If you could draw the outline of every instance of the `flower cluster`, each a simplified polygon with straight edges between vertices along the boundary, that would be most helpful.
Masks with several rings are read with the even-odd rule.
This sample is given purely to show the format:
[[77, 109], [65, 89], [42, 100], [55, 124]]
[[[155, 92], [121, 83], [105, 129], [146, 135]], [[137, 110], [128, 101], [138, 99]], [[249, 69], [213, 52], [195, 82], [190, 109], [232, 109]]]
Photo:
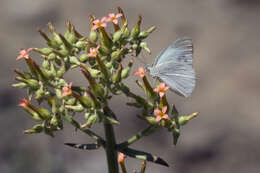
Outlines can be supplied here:
[[109, 13], [107, 18], [106, 15], [104, 18], [103, 16], [101, 20], [97, 19], [93, 21], [93, 30], [95, 30], [99, 28], [100, 28], [104, 27], [103, 28], [107, 26], [107, 22], [111, 22], [116, 25], [118, 25], [118, 18], [122, 17], [124, 15], [121, 13], [116, 14], [112, 13]]
[[[135, 25], [131, 29], [128, 25], [127, 20], [121, 8], [118, 6], [118, 14], [110, 13], [101, 19], [97, 19], [92, 15], [90, 15], [91, 30], [88, 36], [81, 35], [69, 21], [66, 22], [66, 30], [64, 34], [58, 33], [50, 22], [47, 26], [52, 36], [50, 36], [40, 29], [38, 30], [40, 34], [47, 42], [47, 46], [42, 48], [37, 48], [21, 49], [17, 60], [24, 59], [28, 67], [28, 71], [24, 71], [17, 69], [14, 70], [18, 76], [14, 79], [19, 83], [13, 84], [14, 87], [23, 88], [28, 91], [28, 99], [22, 99], [19, 105], [34, 118], [38, 122], [32, 128], [24, 131], [26, 134], [39, 133], [44, 133], [53, 137], [56, 131], [62, 130], [64, 121], [92, 137], [95, 143], [84, 145], [83, 149], [97, 149], [101, 146], [107, 150], [108, 145], [106, 140], [92, 131], [91, 127], [98, 123], [103, 123], [105, 127], [111, 134], [111, 128], [115, 125], [120, 124], [117, 116], [113, 111], [108, 104], [112, 97], [122, 95], [128, 97], [132, 101], [126, 104], [129, 106], [133, 106], [142, 110], [142, 114], [137, 117], [147, 122], [148, 126], [144, 131], [137, 134], [132, 138], [119, 144], [115, 144], [110, 149], [115, 151], [109, 153], [115, 153], [120, 152], [118, 158], [118, 162], [123, 165], [125, 156], [138, 158], [167, 166], [168, 164], [163, 160], [156, 156], [151, 157], [149, 153], [128, 148], [132, 143], [162, 127], [167, 128], [173, 135], [175, 145], [180, 133], [180, 126], [184, 125], [191, 119], [198, 115], [198, 113], [194, 113], [188, 116], [179, 116], [175, 106], [170, 107], [166, 98], [166, 91], [170, 88], [164, 83], [160, 83], [157, 87], [153, 88], [150, 84], [145, 73], [145, 69], [141, 66], [135, 74], [142, 78], [143, 83], [137, 80], [136, 83], [144, 92], [147, 96], [144, 97], [136, 94], [126, 85], [125, 80], [130, 76], [135, 57], [132, 55], [138, 56], [143, 49], [150, 54], [150, 50], [144, 40], [155, 30], [155, 26], [143, 31], [141, 29], [142, 16], [139, 16]], [[76, 68], [78, 68], [86, 80], [89, 85], [78, 86], [64, 78], [65, 74]], [[32, 51], [39, 54], [42, 60], [41, 66], [34, 59], [31, 54]], [[109, 35], [106, 30], [108, 22], [112, 23], [115, 31]], [[84, 114], [84, 121], [74, 120], [74, 115], [79, 112]], [[36, 107], [31, 100], [35, 99], [39, 103]], [[67, 145], [82, 149], [73, 144]], [[131, 59], [128, 58], [130, 54]]]

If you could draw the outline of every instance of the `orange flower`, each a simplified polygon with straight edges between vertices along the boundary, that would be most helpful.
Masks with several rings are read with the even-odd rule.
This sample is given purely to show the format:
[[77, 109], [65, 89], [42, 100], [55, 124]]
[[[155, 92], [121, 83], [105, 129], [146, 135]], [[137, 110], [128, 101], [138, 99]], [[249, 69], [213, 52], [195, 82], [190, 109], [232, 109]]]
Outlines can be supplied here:
[[24, 98], [20, 100], [22, 101], [21, 102], [18, 106], [24, 107], [24, 108], [29, 106], [31, 104]]
[[72, 88], [72, 82], [70, 82], [68, 86], [65, 86], [62, 88], [63, 92], [61, 96], [64, 97], [68, 95], [71, 95], [72, 93], [71, 86]]
[[134, 75], [137, 75], [141, 77], [142, 79], [145, 75], [145, 69], [143, 67], [139, 67], [137, 72], [134, 73]]
[[111, 22], [117, 25], [118, 23], [118, 18], [122, 16], [122, 13], [119, 13], [115, 15], [114, 13], [109, 13], [108, 15], [107, 22]]
[[99, 46], [95, 47], [97, 48], [90, 48], [90, 53], [88, 53], [87, 57], [97, 57], [97, 53], [99, 48], [101, 47]]
[[33, 48], [28, 48], [27, 50], [23, 49], [21, 49], [19, 53], [20, 55], [15, 59], [18, 60], [23, 58], [28, 59], [29, 59], [29, 53], [32, 49], [33, 51]]
[[102, 27], [106, 27], [107, 26], [106, 21], [107, 23], [107, 18], [105, 17], [104, 16], [101, 20], [97, 19], [93, 21], [94, 26], [93, 24], [93, 30], [95, 30]]
[[162, 119], [168, 119], [168, 115], [166, 114], [165, 114], [167, 110], [167, 106], [165, 106], [161, 109], [163, 110], [155, 109], [154, 111], [154, 115], [155, 113], [156, 117], [155, 121], [158, 122]]
[[160, 83], [159, 87], [155, 88], [154, 91], [158, 93], [159, 93], [159, 94], [161, 98], [165, 95], [166, 89], [167, 91], [170, 87], [165, 85], [165, 83]]
[[124, 153], [119, 152], [118, 157], [118, 163], [123, 163], [125, 158], [128, 157], [123, 154]]

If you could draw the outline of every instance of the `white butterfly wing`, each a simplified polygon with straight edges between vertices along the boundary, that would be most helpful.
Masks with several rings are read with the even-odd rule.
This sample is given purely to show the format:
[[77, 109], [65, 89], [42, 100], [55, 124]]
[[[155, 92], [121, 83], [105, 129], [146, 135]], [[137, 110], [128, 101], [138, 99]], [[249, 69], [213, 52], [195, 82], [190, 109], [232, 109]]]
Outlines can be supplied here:
[[184, 63], [180, 62], [176, 63], [175, 61], [168, 61], [168, 62], [157, 66], [152, 68], [151, 75], [152, 75], [157, 77], [171, 87], [171, 89], [180, 95], [186, 97], [190, 96], [194, 89], [196, 84], [196, 81], [195, 72], [191, 65], [188, 65]]
[[193, 65], [192, 64], [192, 58], [193, 50], [192, 39], [188, 37], [184, 37], [178, 39], [171, 44], [170, 44], [168, 48], [167, 48], [159, 54], [156, 58], [154, 64], [153, 62], [153, 66], [159, 65], [168, 61], [184, 62], [187, 64]]

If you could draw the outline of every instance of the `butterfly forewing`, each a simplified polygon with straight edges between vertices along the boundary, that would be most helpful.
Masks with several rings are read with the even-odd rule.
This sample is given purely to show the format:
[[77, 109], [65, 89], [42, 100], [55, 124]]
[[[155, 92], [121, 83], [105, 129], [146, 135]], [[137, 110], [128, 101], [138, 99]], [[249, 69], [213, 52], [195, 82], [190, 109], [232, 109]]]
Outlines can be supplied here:
[[192, 54], [193, 52], [192, 39], [188, 37], [184, 37], [178, 39], [171, 44], [170, 44], [168, 48], [167, 48], [163, 51], [157, 56], [153, 65], [154, 66], [164, 63], [168, 61], [185, 62], [189, 64], [192, 64]]
[[179, 39], [178, 39], [172, 43], [169, 47], [160, 53], [156, 58], [153, 66], [149, 68], [151, 75], [157, 77], [171, 87], [171, 89], [180, 95], [187, 97], [191, 95], [195, 87], [196, 82], [195, 79], [195, 72], [192, 65], [193, 51], [192, 40], [188, 37], [184, 37]]

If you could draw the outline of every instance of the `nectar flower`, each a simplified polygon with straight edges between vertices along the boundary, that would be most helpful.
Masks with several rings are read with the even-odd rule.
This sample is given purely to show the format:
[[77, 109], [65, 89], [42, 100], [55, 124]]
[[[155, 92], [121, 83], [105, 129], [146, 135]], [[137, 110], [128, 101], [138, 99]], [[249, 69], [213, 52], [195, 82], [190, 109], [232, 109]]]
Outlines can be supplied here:
[[154, 91], [158, 93], [159, 93], [159, 94], [161, 98], [165, 95], [166, 89], [167, 91], [170, 87], [165, 85], [165, 83], [160, 83], [159, 87], [155, 88]]
[[18, 106], [24, 107], [24, 108], [29, 106], [31, 104], [24, 98], [20, 100], [22, 101], [21, 102]]
[[106, 24], [107, 18], [105, 17], [104, 16], [101, 20], [97, 19], [93, 21], [94, 26], [93, 24], [93, 30], [95, 30], [102, 27], [106, 27], [108, 25]]
[[158, 122], [162, 119], [168, 119], [168, 115], [166, 114], [165, 114], [167, 110], [167, 106], [165, 106], [161, 109], [163, 110], [156, 109], [154, 110], [154, 114], [157, 116], [155, 120], [157, 122]]
[[145, 75], [145, 69], [143, 67], [139, 67], [137, 72], [134, 73], [134, 75], [137, 75], [141, 77], [142, 79]]
[[28, 48], [27, 50], [23, 49], [21, 49], [19, 53], [20, 55], [15, 59], [18, 60], [23, 58], [28, 59], [29, 59], [29, 53], [32, 49], [33, 51], [33, 48]]
[[97, 48], [90, 48], [90, 53], [87, 54], [87, 57], [97, 57], [97, 53], [99, 48], [101, 47], [99, 46], [95, 47]]
[[71, 91], [72, 83], [71, 81], [68, 86], [65, 86], [62, 88], [63, 92], [61, 96], [64, 97], [68, 95], [72, 94], [72, 89]]
[[115, 24], [118, 24], [118, 18], [122, 16], [122, 13], [119, 13], [115, 15], [114, 13], [109, 13], [108, 15], [107, 22], [111, 22]]
[[118, 163], [123, 163], [125, 158], [127, 157], [127, 156], [120, 152], [119, 151], [118, 158]]

